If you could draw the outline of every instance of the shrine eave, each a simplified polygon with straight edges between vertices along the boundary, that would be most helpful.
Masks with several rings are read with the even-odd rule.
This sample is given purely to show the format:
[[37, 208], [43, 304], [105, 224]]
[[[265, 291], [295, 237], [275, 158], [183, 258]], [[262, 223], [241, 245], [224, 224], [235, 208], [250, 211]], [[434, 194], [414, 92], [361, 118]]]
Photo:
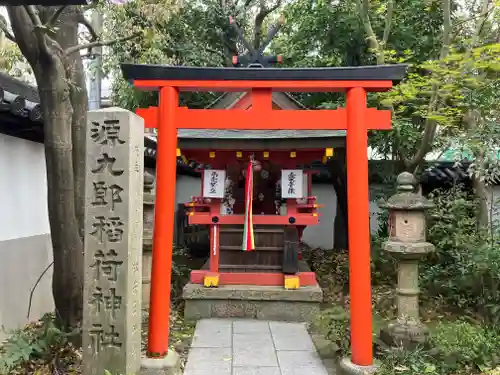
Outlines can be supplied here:
[[311, 68], [259, 68], [205, 67], [182, 67], [162, 65], [134, 64], [121, 64], [122, 73], [125, 79], [132, 83], [138, 88], [148, 90], [156, 90], [162, 86], [173, 86], [185, 91], [242, 91], [249, 88], [272, 88], [276, 91], [342, 91], [351, 87], [361, 86], [370, 91], [386, 91], [399, 82], [405, 77], [407, 65], [401, 64], [374, 66], [346, 67]]

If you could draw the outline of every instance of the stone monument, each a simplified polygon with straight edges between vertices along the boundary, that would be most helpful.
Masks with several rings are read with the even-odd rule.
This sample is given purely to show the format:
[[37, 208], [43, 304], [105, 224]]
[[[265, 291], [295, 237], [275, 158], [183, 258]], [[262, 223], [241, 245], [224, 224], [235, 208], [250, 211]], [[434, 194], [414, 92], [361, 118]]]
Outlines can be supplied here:
[[390, 323], [386, 328], [381, 330], [381, 338], [386, 344], [409, 347], [426, 343], [428, 330], [419, 318], [418, 283], [418, 263], [421, 258], [434, 250], [434, 246], [426, 241], [426, 224], [425, 211], [434, 205], [424, 197], [415, 193], [417, 181], [411, 173], [403, 172], [397, 177], [398, 193], [381, 205], [389, 210], [389, 240], [383, 244], [383, 249], [391, 254], [398, 261], [398, 271], [397, 298], [398, 316], [396, 321]]
[[88, 112], [87, 134], [85, 232], [84, 265], [85, 269], [83, 315], [83, 375], [103, 375], [106, 369], [112, 374], [133, 375], [138, 374], [140, 368], [141, 352], [141, 306], [143, 211], [144, 135], [143, 119], [129, 111], [118, 108], [108, 108]]

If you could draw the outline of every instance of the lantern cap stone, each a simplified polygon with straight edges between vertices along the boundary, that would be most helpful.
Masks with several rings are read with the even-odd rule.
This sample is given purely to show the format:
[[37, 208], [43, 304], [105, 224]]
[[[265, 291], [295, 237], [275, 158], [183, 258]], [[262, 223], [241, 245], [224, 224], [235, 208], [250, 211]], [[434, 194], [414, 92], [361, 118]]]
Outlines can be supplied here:
[[415, 179], [414, 175], [408, 172], [403, 172], [397, 176], [397, 190], [403, 192], [405, 191], [412, 192], [414, 191], [417, 184], [417, 180]]
[[397, 176], [397, 193], [389, 198], [387, 201], [381, 201], [379, 206], [390, 210], [411, 211], [422, 211], [434, 207], [433, 203], [428, 200], [424, 197], [416, 193], [415, 192], [417, 184], [416, 178], [410, 172], [403, 172]]

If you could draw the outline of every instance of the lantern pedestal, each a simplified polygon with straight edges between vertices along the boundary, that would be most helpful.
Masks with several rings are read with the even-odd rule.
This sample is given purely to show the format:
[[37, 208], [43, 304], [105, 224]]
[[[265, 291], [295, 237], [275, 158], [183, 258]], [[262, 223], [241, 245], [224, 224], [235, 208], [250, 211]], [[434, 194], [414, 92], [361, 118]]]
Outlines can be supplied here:
[[398, 318], [384, 329], [381, 330], [380, 337], [386, 344], [393, 346], [403, 346], [409, 348], [423, 344], [427, 341], [428, 331], [424, 324], [419, 319], [419, 307], [418, 264], [420, 259], [434, 250], [434, 246], [426, 241], [425, 234], [426, 229], [425, 216], [425, 210], [432, 207], [431, 203], [423, 197], [414, 193], [416, 181], [412, 174], [405, 172], [398, 176], [398, 193], [390, 198], [383, 206], [389, 209], [389, 240], [383, 244], [383, 249], [398, 261], [397, 305], [398, 309]]

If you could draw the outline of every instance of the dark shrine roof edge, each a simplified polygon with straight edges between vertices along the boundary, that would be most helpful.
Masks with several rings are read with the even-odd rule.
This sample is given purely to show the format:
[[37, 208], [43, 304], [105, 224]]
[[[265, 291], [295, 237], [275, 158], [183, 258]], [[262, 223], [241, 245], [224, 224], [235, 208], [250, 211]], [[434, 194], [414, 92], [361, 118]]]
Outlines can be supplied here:
[[123, 76], [127, 81], [140, 80], [221, 80], [246, 81], [265, 81], [269, 80], [280, 81], [292, 80], [297, 81], [391, 81], [398, 84], [406, 75], [407, 65], [401, 64], [374, 66], [340, 67], [310, 68], [247, 68], [243, 69], [230, 67], [183, 67], [162, 65], [122, 63], [121, 68]]
[[208, 129], [178, 129], [178, 137], [185, 139], [215, 139], [224, 140], [247, 139], [282, 139], [290, 139], [319, 138], [342, 137], [346, 136], [345, 130], [317, 131], [319, 130], [303, 130], [299, 131], [295, 130], [250, 130]]

